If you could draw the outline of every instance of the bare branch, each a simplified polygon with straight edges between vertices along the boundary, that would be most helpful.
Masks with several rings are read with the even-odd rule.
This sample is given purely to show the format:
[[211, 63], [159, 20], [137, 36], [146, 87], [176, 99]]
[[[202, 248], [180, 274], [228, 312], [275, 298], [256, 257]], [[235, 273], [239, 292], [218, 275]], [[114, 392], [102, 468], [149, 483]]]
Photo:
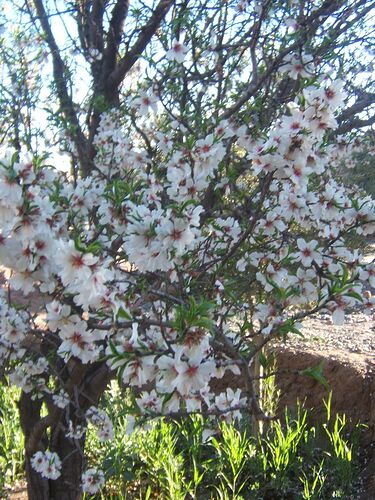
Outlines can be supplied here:
[[371, 126], [375, 123], [375, 114], [373, 115], [367, 119], [354, 119], [340, 126], [334, 131], [335, 135], [339, 135], [347, 133], [353, 130]]
[[129, 0], [118, 0], [113, 8], [109, 26], [107, 42], [103, 55], [103, 67], [102, 78], [107, 79], [110, 74], [116, 69], [116, 61], [118, 53], [118, 48], [121, 41], [123, 26], [125, 20], [127, 16], [129, 5]]
[[362, 93], [362, 94], [353, 105], [343, 111], [337, 118], [338, 123], [341, 124], [347, 120], [353, 118], [355, 114], [359, 113], [363, 111], [375, 103], [375, 93], [366, 93]]
[[90, 29], [91, 31], [91, 36], [92, 42], [94, 47], [102, 53], [104, 45], [103, 36], [103, 17], [105, 9], [104, 8], [104, 4], [103, 0], [95, 0], [92, 4], [92, 16]]
[[74, 109], [74, 105], [71, 97], [68, 91], [66, 79], [66, 67], [62, 59], [59, 48], [54, 37], [42, 0], [34, 0], [34, 5], [36, 9], [37, 15], [44, 33], [46, 41], [51, 52], [53, 64], [53, 75], [60, 104], [63, 113], [71, 129], [71, 136], [76, 147], [83, 176], [89, 175], [93, 167], [92, 161], [89, 158], [87, 152], [87, 141], [81, 129], [77, 115]]
[[153, 12], [147, 24], [142, 29], [138, 38], [130, 50], [119, 62], [116, 68], [109, 77], [108, 86], [110, 88], [117, 88], [121, 83], [128, 72], [134, 65], [137, 61], [142, 53], [150, 42], [175, 0], [161, 0]]
[[267, 70], [254, 81], [251, 81], [246, 91], [240, 96], [236, 102], [221, 115], [220, 119], [227, 119], [232, 116], [261, 89], [267, 81], [277, 70], [282, 63], [285, 56], [304, 45], [304, 43], [315, 35], [319, 27], [324, 21], [327, 18], [341, 6], [343, 2], [326, 0], [319, 9], [313, 12], [304, 22], [304, 28], [301, 32], [301, 36], [292, 44], [280, 52], [268, 66]]

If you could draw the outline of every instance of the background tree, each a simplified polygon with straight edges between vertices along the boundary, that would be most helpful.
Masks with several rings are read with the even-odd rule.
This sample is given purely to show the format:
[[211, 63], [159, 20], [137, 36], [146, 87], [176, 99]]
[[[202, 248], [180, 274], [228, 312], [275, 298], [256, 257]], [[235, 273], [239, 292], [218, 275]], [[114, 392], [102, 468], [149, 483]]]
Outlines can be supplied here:
[[[95, 408], [117, 370], [124, 385], [135, 388], [130, 414], [183, 416], [194, 410], [210, 415], [247, 413], [266, 419], [257, 397], [251, 363], [261, 348], [273, 339], [298, 331], [300, 319], [321, 309], [332, 311], [335, 322], [342, 323], [346, 307], [363, 298], [358, 278], [373, 280], [374, 265], [361, 265], [360, 255], [345, 248], [345, 235], [353, 232], [368, 234], [374, 230], [373, 201], [352, 198], [333, 180], [328, 167], [335, 136], [372, 125], [374, 96], [368, 77], [373, 47], [372, 20], [374, 3], [366, 0], [346, 1], [252, 2], [196, 0], [147, 2], [105, 1], [55, 2], [32, 0], [5, 14], [4, 27], [18, 20], [29, 49], [11, 54], [4, 44], [3, 88], [11, 82], [23, 89], [15, 107], [3, 106], [3, 122], [11, 119], [7, 143], [34, 154], [33, 159], [19, 161], [18, 155], [6, 154], [2, 162], [1, 195], [2, 236], [0, 250], [1, 263], [12, 270], [2, 308], [2, 357], [9, 362], [10, 379], [23, 389], [20, 406], [25, 442], [29, 498], [79, 498], [90, 481], [101, 484], [101, 473], [85, 475], [84, 432], [88, 419], [96, 424], [103, 439], [111, 436], [111, 426], [105, 414]], [[51, 168], [43, 155], [58, 138], [59, 147], [71, 157], [72, 176]], [[241, 377], [240, 387], [217, 394], [211, 390], [210, 379], [221, 377], [228, 369]], [[15, 308], [14, 289], [45, 294], [36, 310]], [[29, 92], [33, 66], [47, 51], [50, 59], [38, 78], [38, 92]], [[34, 111], [44, 108], [49, 126], [39, 126], [44, 117]], [[41, 416], [44, 403], [48, 414]]]
[[372, 130], [366, 130], [365, 132], [346, 141], [344, 139], [340, 145], [337, 164], [337, 174], [345, 184], [354, 186], [354, 189], [359, 188], [373, 197], [375, 193], [375, 181], [372, 174], [374, 166], [374, 134]]
[[40, 99], [41, 89], [41, 76], [38, 71], [43, 63], [43, 53], [39, 43], [35, 42], [33, 35], [28, 34], [15, 27], [12, 33], [1, 38], [2, 43], [1, 58], [2, 75], [1, 84], [1, 124], [2, 134], [0, 139], [1, 143], [11, 145], [18, 151], [25, 147], [29, 152], [38, 151], [38, 138], [42, 136], [41, 125], [37, 123], [34, 115]]

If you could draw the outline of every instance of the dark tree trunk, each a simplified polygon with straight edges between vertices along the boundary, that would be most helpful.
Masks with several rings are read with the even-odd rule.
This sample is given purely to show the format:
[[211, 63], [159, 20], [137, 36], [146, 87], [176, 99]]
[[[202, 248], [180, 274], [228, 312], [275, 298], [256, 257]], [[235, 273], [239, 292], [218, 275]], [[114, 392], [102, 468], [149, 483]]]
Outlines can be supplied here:
[[81, 483], [81, 478], [83, 470], [84, 460], [83, 454], [84, 444], [84, 437], [78, 441], [66, 437], [64, 432], [58, 428], [52, 430], [53, 434], [51, 450], [56, 452], [59, 456], [62, 462], [61, 476], [56, 480], [50, 481], [50, 498], [54, 500], [79, 500], [82, 498]]
[[[31, 399], [31, 394], [22, 393], [19, 403], [20, 421], [25, 440], [25, 469], [29, 500], [78, 500], [82, 499], [81, 480], [83, 469], [86, 465], [84, 456], [85, 434], [79, 440], [66, 437], [66, 433], [70, 419], [74, 427], [86, 424], [83, 416], [91, 405], [96, 406], [113, 374], [104, 362], [94, 364], [88, 368], [80, 362], [75, 362], [72, 366], [64, 388], [69, 393], [75, 389], [81, 396], [78, 400], [79, 410], [72, 404], [63, 410], [53, 405], [49, 405], [47, 417], [41, 417], [41, 411], [42, 401]], [[47, 480], [32, 468], [31, 459], [36, 451], [43, 451], [48, 450], [57, 453], [62, 463], [61, 476], [55, 480]]]
[[22, 430], [25, 438], [25, 448], [26, 452], [25, 461], [25, 470], [27, 483], [28, 495], [28, 500], [79, 500], [82, 498], [81, 485], [81, 477], [83, 469], [83, 459], [84, 437], [78, 441], [66, 437], [61, 427], [61, 422], [59, 421], [49, 430], [50, 440], [48, 439], [46, 433], [42, 438], [39, 449], [44, 449], [48, 448], [57, 453], [62, 463], [61, 476], [55, 480], [49, 480], [44, 478], [31, 467], [31, 459], [36, 450], [29, 451], [27, 444], [30, 437], [35, 427], [41, 419], [40, 414], [41, 405], [40, 401], [32, 400], [29, 394], [22, 393], [19, 404], [20, 418]]
[[[41, 402], [37, 400], [33, 401], [29, 394], [22, 392], [19, 404], [20, 422], [26, 444], [35, 426], [40, 419]], [[49, 500], [49, 481], [44, 478], [32, 468], [30, 461], [33, 454], [25, 450], [25, 471], [27, 483], [28, 497], [29, 500]]]

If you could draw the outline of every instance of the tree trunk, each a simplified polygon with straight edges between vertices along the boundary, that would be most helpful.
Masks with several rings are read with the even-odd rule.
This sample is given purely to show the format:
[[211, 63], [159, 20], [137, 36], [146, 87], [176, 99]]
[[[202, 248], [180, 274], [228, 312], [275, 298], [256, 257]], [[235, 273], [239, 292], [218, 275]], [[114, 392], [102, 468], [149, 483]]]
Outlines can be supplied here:
[[49, 441], [46, 434], [42, 437], [39, 449], [43, 450], [47, 448], [57, 453], [63, 464], [60, 477], [55, 480], [49, 480], [42, 477], [40, 473], [36, 472], [31, 465], [31, 459], [36, 450], [29, 452], [27, 444], [34, 428], [41, 419], [40, 413], [41, 407], [41, 402], [37, 400], [32, 400], [29, 394], [23, 392], [19, 402], [20, 420], [25, 439], [25, 471], [27, 483], [28, 497], [29, 500], [79, 500], [82, 498], [81, 485], [81, 477], [83, 469], [83, 457], [84, 437], [78, 441], [66, 437], [58, 421], [50, 430], [49, 434], [51, 437]]
[[[40, 419], [41, 402], [36, 400], [32, 400], [29, 394], [22, 392], [19, 403], [20, 422], [24, 437], [26, 443], [35, 425]], [[28, 497], [29, 500], [49, 500], [49, 489], [48, 480], [44, 478], [32, 468], [30, 461], [32, 457], [26, 450], [25, 453], [25, 471], [27, 483]]]
[[[253, 361], [252, 369], [253, 385], [255, 396], [257, 399], [261, 408], [263, 407], [262, 394], [262, 384], [263, 368], [260, 361], [260, 356], [261, 352], [257, 353]], [[259, 417], [259, 415], [254, 415], [252, 419], [253, 429], [253, 435], [257, 438], [263, 435], [263, 421]]]
[[54, 434], [51, 451], [55, 451], [59, 456], [62, 462], [61, 476], [56, 480], [50, 481], [50, 498], [54, 500], [79, 500], [82, 498], [81, 483], [83, 468], [84, 456], [83, 458], [84, 437], [78, 441], [66, 437], [64, 433], [59, 428], [51, 430]]
[[[50, 481], [50, 498], [56, 500], [80, 500], [82, 497], [81, 480], [83, 469], [83, 456], [80, 451], [72, 440], [65, 437], [64, 433], [60, 432], [54, 450], [59, 456], [63, 464], [60, 477], [54, 481]], [[83, 441], [81, 438], [80, 442], [83, 446]]]

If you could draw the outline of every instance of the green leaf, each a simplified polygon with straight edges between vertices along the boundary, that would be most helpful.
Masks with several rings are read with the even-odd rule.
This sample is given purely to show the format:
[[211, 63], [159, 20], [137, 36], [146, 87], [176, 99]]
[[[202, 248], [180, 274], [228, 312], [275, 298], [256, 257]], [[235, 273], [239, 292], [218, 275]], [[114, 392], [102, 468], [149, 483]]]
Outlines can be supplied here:
[[345, 295], [350, 297], [354, 298], [360, 302], [363, 303], [363, 297], [358, 293], [354, 291], [350, 291], [345, 294]]
[[76, 250], [84, 253], [86, 249], [85, 248], [82, 243], [79, 235], [78, 235], [74, 237], [74, 242], [75, 248]]
[[298, 335], [303, 338], [304, 338], [304, 336], [301, 331], [297, 329], [293, 320], [289, 319], [290, 320], [287, 320], [280, 326], [278, 330], [279, 334], [283, 336], [285, 340], [287, 334], [290, 333], [294, 333]]
[[258, 355], [259, 357], [259, 361], [261, 365], [263, 368], [267, 368], [268, 366], [268, 359], [262, 351], [260, 351]]
[[330, 390], [330, 387], [326, 379], [323, 374], [324, 363], [324, 359], [316, 366], [307, 368], [301, 371], [300, 372], [301, 375], [305, 375], [311, 377], [325, 387], [326, 390]]
[[113, 355], [114, 356], [118, 356], [119, 354], [113, 342], [111, 341], [109, 341], [109, 346], [111, 351]]
[[216, 306], [211, 302], [201, 298], [198, 303], [194, 297], [189, 297], [187, 305], [178, 306], [173, 324], [174, 328], [182, 333], [191, 327], [195, 326], [207, 329], [211, 331], [213, 330], [214, 324], [212, 320], [209, 316], [209, 311]]
[[94, 241], [87, 246], [86, 251], [87, 252], [89, 252], [95, 255], [97, 255], [101, 253], [103, 248], [102, 243], [99, 241]]
[[132, 320], [132, 318], [127, 311], [126, 311], [121, 307], [120, 307], [117, 313], [117, 318], [121, 318], [129, 320]]

